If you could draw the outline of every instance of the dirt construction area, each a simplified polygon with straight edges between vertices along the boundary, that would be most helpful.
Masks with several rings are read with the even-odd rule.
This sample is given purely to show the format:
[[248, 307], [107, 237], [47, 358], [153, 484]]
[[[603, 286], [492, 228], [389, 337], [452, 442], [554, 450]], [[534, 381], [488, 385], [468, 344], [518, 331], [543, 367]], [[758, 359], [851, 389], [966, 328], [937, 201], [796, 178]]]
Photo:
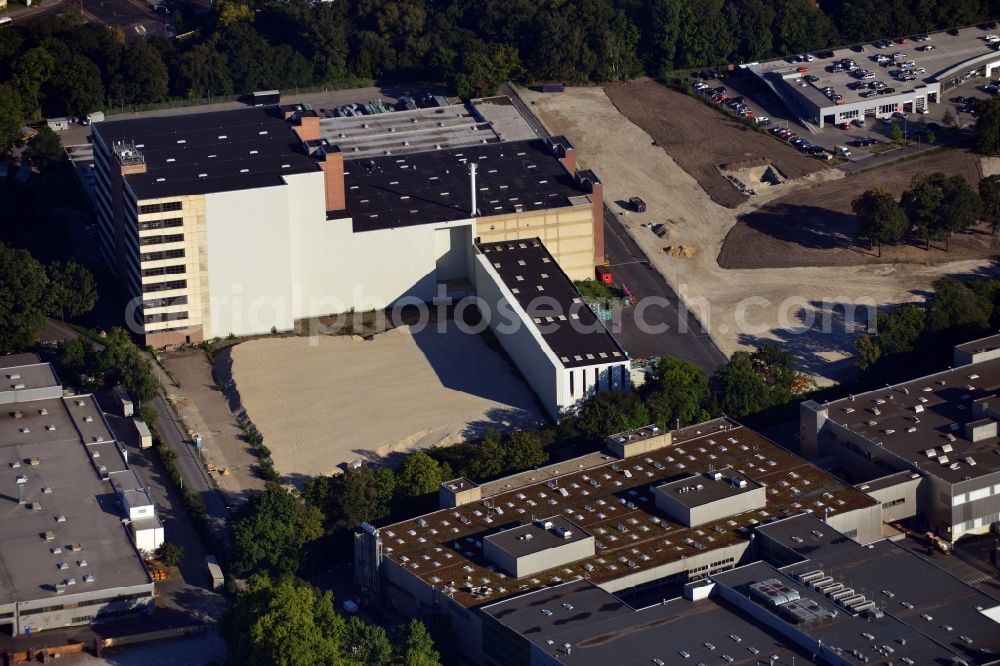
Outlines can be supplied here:
[[[729, 140], [714, 140], [729, 120], [716, 118], [720, 113], [651, 81], [612, 86], [613, 94], [621, 108], [636, 108], [628, 99], [633, 88], [642, 108], [662, 109], [663, 126], [655, 130], [661, 137], [680, 132], [672, 119], [686, 115], [686, 135], [654, 144], [652, 135], [621, 113], [602, 87], [570, 88], [560, 95], [518, 91], [551, 132], [567, 135], [576, 147], [580, 166], [594, 169], [603, 182], [605, 200], [656, 267], [699, 318], [725, 354], [772, 340], [794, 355], [799, 369], [824, 384], [853, 373], [853, 343], [863, 330], [873, 305], [885, 306], [922, 300], [934, 281], [941, 276], [993, 271], [990, 261], [982, 259], [961, 259], [932, 265], [894, 262], [759, 269], [725, 269], [717, 261], [726, 239], [740, 216], [753, 212], [782, 197], [798, 196], [808, 202], [823, 183], [839, 185], [845, 174], [837, 168], [821, 168], [747, 198], [725, 181], [705, 187], [682, 163], [694, 159], [688, 152], [702, 150], [702, 174], [707, 167], [737, 160]], [[788, 148], [760, 134], [761, 144], [754, 149], [780, 168]], [[721, 184], [743, 197], [743, 203], [732, 209], [720, 204], [711, 193]], [[851, 177], [876, 184], [891, 175], [892, 164]], [[635, 196], [645, 199], [647, 212], [634, 214], [615, 204]], [[792, 255], [809, 248], [794, 246], [783, 251]], [[670, 145], [680, 146], [679, 155], [670, 154]], [[682, 246], [686, 252], [671, 251]]]
[[538, 426], [544, 419], [533, 393], [503, 356], [492, 350], [482, 336], [466, 334], [449, 321], [446, 333], [431, 325], [418, 332], [405, 326], [365, 339], [355, 336], [264, 338], [241, 343], [232, 349], [232, 374], [240, 403], [263, 436], [277, 471], [293, 482], [305, 477], [336, 472], [339, 465], [358, 459], [392, 463], [394, 453], [447, 444], [481, 436], [488, 428], [507, 429]]
[[962, 149], [944, 149], [927, 155], [828, 182], [784, 196], [741, 216], [726, 238], [718, 259], [722, 268], [778, 268], [802, 266], [842, 266], [894, 262], [923, 263], [931, 264], [966, 259], [989, 257], [1000, 253], [1000, 241], [986, 230], [978, 229], [954, 235], [946, 252], [943, 243], [933, 245], [928, 252], [921, 240], [913, 238], [893, 246], [883, 246], [881, 258], [863, 241], [856, 241], [856, 221], [850, 209], [855, 197], [876, 184], [889, 190], [897, 197], [907, 188], [915, 174], [939, 171], [966, 177], [974, 189], [982, 176], [979, 158]]
[[762, 160], [771, 163], [785, 178], [794, 179], [827, 168], [824, 164], [799, 152], [790, 146], [779, 144], [770, 137], [749, 129], [734, 118], [715, 111], [700, 100], [675, 92], [652, 80], [647, 79], [606, 87], [607, 95], [620, 112], [650, 135], [655, 144], [668, 152], [682, 169], [692, 176], [715, 203], [734, 208], [746, 202], [748, 198], [730, 183], [719, 169], [725, 165]]

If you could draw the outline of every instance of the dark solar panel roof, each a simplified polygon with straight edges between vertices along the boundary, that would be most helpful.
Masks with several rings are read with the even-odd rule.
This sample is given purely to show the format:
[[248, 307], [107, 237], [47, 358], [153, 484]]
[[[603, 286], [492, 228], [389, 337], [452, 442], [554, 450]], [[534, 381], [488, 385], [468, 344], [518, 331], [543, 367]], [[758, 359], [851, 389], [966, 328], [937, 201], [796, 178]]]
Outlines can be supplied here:
[[538, 328], [543, 338], [565, 367], [569, 368], [626, 361], [626, 353], [589, 308], [575, 287], [539, 239], [518, 240], [478, 244], [478, 249], [490, 263]]
[[469, 163], [477, 163], [477, 205], [480, 217], [562, 207], [572, 205], [569, 198], [586, 194], [541, 139], [481, 145], [403, 155], [352, 160], [345, 165], [346, 215], [352, 217], [355, 232], [471, 218], [471, 195]]
[[250, 108], [167, 117], [143, 118], [105, 122], [94, 126], [93, 132], [101, 137], [109, 149], [115, 142], [134, 142], [145, 160], [147, 173], [127, 175], [126, 179], [138, 199], [145, 199], [257, 188], [282, 184], [282, 175], [319, 170], [317, 162], [305, 153], [297, 136], [275, 107]]

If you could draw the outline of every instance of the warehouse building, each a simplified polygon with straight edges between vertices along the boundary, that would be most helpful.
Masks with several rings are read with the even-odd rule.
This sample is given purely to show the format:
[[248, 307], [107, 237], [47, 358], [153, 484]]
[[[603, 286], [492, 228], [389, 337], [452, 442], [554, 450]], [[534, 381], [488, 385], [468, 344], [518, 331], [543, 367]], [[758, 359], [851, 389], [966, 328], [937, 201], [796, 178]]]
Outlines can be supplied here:
[[885, 540], [863, 547], [813, 516], [801, 514], [754, 528], [754, 550], [750, 562], [685, 585], [680, 594], [635, 608], [622, 596], [584, 579], [552, 585], [482, 607], [482, 662], [489, 666], [548, 666], [580, 664], [730, 664], [752, 666], [764, 664], [991, 664], [1000, 656], [999, 603], [913, 553]]
[[628, 392], [631, 386], [630, 363], [627, 354], [584, 301], [569, 277], [539, 238], [476, 244], [473, 275], [477, 295], [482, 304], [481, 311], [491, 314], [489, 325], [506, 351], [533, 388], [549, 414], [556, 420], [591, 395], [605, 391]]
[[[767, 84], [800, 120], [822, 128], [828, 124], [839, 124], [866, 117], [887, 117], [897, 112], [915, 113], [941, 101], [943, 93], [970, 78], [991, 76], [1000, 64], [1000, 53], [984, 38], [991, 31], [973, 27], [931, 34], [921, 41], [906, 40], [884, 41], [884, 49], [866, 43], [863, 49], [845, 48], [811, 55], [807, 62], [792, 58], [749, 64], [745, 67]], [[849, 63], [853, 63], [859, 71], [872, 73], [870, 77], [862, 78], [851, 71]], [[860, 88], [859, 83], [885, 84], [879, 88]], [[886, 59], [880, 63], [873, 59], [880, 55]]]
[[3, 484], [6, 488], [0, 535], [0, 627], [13, 635], [42, 630], [152, 612], [154, 591], [152, 580], [109, 492], [110, 470], [125, 467], [124, 458], [103, 422], [91, 395], [33, 401], [20, 406], [18, 410], [4, 415], [6, 424], [0, 446], [6, 458]]
[[[0, 454], [2, 458], [0, 505], [0, 631], [12, 635], [150, 613], [154, 602], [154, 585], [140, 553], [143, 544], [154, 550], [162, 541], [162, 530], [151, 502], [143, 504], [137, 495], [145, 492], [127, 463], [126, 453], [114, 439], [92, 395], [63, 396], [62, 386], [49, 382], [47, 396], [9, 404], [0, 419]], [[5, 375], [54, 377], [50, 366], [24, 357], [0, 370]], [[127, 493], [131, 497], [124, 506], [118, 499]], [[118, 480], [132, 478], [126, 489]]]
[[831, 458], [844, 474], [866, 492], [880, 499], [895, 520], [916, 517], [943, 537], [953, 542], [965, 534], [983, 534], [1000, 519], [1000, 461], [996, 421], [1000, 420], [1000, 336], [992, 336], [955, 347], [953, 369], [824, 404], [807, 400], [800, 407], [800, 435], [803, 454], [810, 459]]
[[[608, 438], [608, 450], [480, 485], [463, 478], [442, 484], [440, 495], [442, 510], [383, 528], [365, 526], [355, 541], [355, 580], [364, 598], [393, 612], [430, 621], [443, 617], [450, 622], [469, 662], [483, 663], [484, 628], [480, 609], [496, 602], [582, 578], [607, 593], [656, 591], [694, 581], [749, 561], [752, 527], [781, 517], [808, 512], [863, 544], [882, 538], [881, 504], [731, 420], [719, 419], [669, 433], [652, 426]], [[680, 520], [658, 507], [658, 492], [679, 480], [693, 486], [695, 477], [707, 487], [699, 510], [707, 522]], [[746, 488], [731, 484], [733, 478], [747, 481]]]
[[570, 278], [592, 278], [595, 261], [603, 259], [602, 184], [592, 172], [577, 172], [574, 147], [565, 138], [533, 139], [525, 120], [495, 101], [349, 118], [325, 118], [308, 105], [264, 107], [104, 122], [92, 127], [101, 251], [119, 278], [147, 344], [161, 346], [221, 337], [292, 329], [296, 319], [340, 312], [380, 309], [402, 302], [430, 302], [442, 290], [450, 295], [467, 293], [472, 289], [474, 244], [539, 237]]

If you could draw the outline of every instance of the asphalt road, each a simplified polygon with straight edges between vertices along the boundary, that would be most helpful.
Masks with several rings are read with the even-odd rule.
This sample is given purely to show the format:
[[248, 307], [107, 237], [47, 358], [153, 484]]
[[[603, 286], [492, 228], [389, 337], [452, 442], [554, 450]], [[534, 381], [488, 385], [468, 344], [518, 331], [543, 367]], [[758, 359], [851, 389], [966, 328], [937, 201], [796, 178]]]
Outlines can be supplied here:
[[680, 299], [649, 261], [646, 255], [605, 205], [604, 225], [605, 229], [605, 254], [616, 284], [626, 284], [636, 300], [636, 305], [622, 310], [620, 320], [614, 323], [613, 334], [633, 359], [643, 359], [662, 356], [672, 356], [694, 362], [710, 374], [727, 360], [693, 315], [683, 307]]
[[189, 442], [173, 410], [160, 392], [151, 404], [160, 415], [156, 423], [156, 428], [163, 442], [177, 453], [176, 462], [188, 490], [198, 495], [205, 504], [213, 533], [220, 543], [226, 543], [226, 521], [228, 511], [219, 491], [211, 482], [194, 445]]

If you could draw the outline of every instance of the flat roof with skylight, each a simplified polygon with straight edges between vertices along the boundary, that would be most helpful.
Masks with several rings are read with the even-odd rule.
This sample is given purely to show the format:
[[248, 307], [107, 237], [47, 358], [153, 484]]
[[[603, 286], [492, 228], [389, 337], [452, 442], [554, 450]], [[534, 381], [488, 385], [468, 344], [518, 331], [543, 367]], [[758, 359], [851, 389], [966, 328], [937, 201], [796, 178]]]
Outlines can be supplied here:
[[[105, 474], [127, 467], [91, 395], [39, 400], [5, 407], [0, 420], [0, 495], [0, 603], [22, 602], [96, 590], [148, 584], [152, 582], [123, 524]], [[23, 494], [24, 504], [18, 503], [18, 492]]]
[[1000, 470], [1000, 457], [995, 452], [1000, 442], [996, 429], [1000, 411], [1000, 358], [959, 367], [925, 377], [831, 402], [825, 405], [828, 420], [861, 436], [897, 456], [911, 467], [953, 483], [988, 475]]
[[[379, 529], [384, 556], [430, 586], [455, 585], [448, 593], [461, 605], [471, 607], [581, 576], [599, 584], [731, 545], [745, 543], [751, 526], [778, 516], [804, 512], [836, 514], [874, 506], [876, 501], [747, 429], [723, 418], [673, 433], [673, 444], [624, 459], [592, 455], [521, 475], [528, 483], [505, 490], [503, 480], [482, 486], [482, 500], [446, 509]], [[729, 515], [691, 529], [667, 517], [655, 507], [654, 487], [689, 476], [692, 470], [704, 470], [713, 465], [720, 469], [730, 468], [767, 489], [767, 508]], [[596, 554], [518, 579], [500, 572], [483, 551], [482, 542], [503, 530], [518, 527], [540, 516], [561, 516], [595, 538]]]
[[586, 303], [571, 281], [538, 238], [477, 244], [477, 249], [492, 266], [537, 328], [542, 337], [565, 368], [571, 368], [628, 361], [628, 356]]

